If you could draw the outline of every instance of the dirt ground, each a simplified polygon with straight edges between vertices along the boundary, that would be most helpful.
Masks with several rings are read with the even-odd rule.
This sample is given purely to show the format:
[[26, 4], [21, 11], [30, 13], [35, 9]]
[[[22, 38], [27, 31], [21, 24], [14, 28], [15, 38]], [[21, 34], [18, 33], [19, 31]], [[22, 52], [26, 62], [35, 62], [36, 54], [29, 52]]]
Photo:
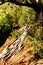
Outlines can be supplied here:
[[[1, 58], [0, 61], [0, 65], [43, 65], [43, 59], [39, 59], [38, 61], [34, 59], [34, 55], [32, 54], [27, 53], [29, 49], [27, 45], [14, 59], [14, 57], [9, 60], [4, 64], [3, 60]], [[5, 47], [11, 44], [11, 42], [15, 40], [15, 38], [9, 37], [8, 38], [5, 43], [1, 48], [0, 46], [0, 54], [2, 52]]]

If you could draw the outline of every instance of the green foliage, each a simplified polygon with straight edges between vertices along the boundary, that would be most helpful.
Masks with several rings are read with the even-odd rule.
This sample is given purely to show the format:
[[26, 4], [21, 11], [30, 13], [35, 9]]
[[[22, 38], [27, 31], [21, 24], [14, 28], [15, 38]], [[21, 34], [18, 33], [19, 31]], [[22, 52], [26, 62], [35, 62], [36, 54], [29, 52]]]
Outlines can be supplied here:
[[10, 29], [13, 23], [12, 20], [12, 16], [8, 13], [4, 12], [6, 11], [2, 9], [0, 9], [0, 32], [2, 29], [2, 32], [4, 32], [9, 29]]
[[17, 38], [19, 35], [20, 34], [18, 29], [14, 29], [16, 30], [12, 30], [12, 32], [10, 34], [12, 37]]
[[34, 20], [35, 16], [35, 13], [33, 9], [29, 7], [29, 8], [25, 6], [23, 8], [22, 6], [21, 13], [21, 14], [18, 20], [18, 25], [22, 27], [24, 25], [28, 22], [31, 22], [29, 21]]
[[43, 41], [42, 41], [38, 39], [38, 41], [34, 36], [34, 38], [29, 35], [28, 34], [28, 39], [27, 40], [24, 44], [31, 46], [30, 50], [28, 51], [30, 51], [37, 56], [34, 57], [40, 56], [38, 57], [43, 58]]
[[32, 19], [32, 21], [35, 17], [35, 12], [32, 8], [25, 6], [24, 7], [22, 6], [16, 5], [12, 3], [8, 2], [6, 3], [1, 5], [0, 8], [0, 30], [5, 31], [11, 28], [12, 27], [16, 27], [17, 26], [22, 27], [23, 26]]

